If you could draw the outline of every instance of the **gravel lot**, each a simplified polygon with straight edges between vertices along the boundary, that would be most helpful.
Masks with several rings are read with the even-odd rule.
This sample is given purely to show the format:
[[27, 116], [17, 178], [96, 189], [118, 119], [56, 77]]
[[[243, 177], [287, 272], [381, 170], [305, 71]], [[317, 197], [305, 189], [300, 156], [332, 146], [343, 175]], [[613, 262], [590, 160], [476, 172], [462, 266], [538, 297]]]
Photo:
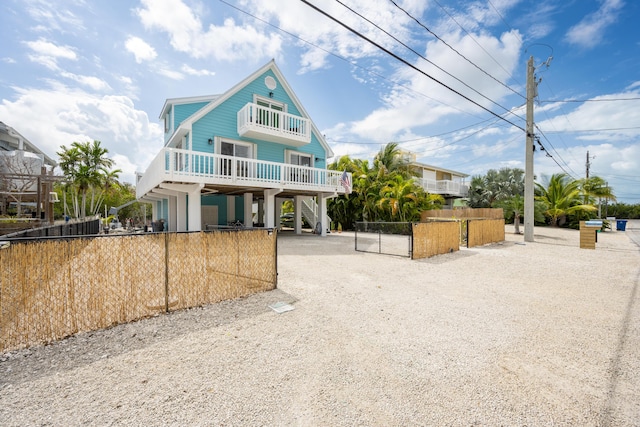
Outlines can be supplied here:
[[[535, 243], [526, 243], [507, 226], [507, 242], [416, 261], [398, 257], [356, 252], [352, 233], [332, 234], [323, 239], [313, 235], [279, 235], [277, 290], [247, 298], [175, 313], [74, 337], [46, 346], [0, 354], [0, 425], [9, 426], [139, 425], [144, 426], [187, 425], [424, 426], [552, 426], [640, 426], [640, 222], [628, 222], [626, 232], [600, 233], [596, 250], [579, 249], [579, 231], [535, 228]], [[280, 301], [292, 304], [295, 310], [278, 315], [267, 306]]]

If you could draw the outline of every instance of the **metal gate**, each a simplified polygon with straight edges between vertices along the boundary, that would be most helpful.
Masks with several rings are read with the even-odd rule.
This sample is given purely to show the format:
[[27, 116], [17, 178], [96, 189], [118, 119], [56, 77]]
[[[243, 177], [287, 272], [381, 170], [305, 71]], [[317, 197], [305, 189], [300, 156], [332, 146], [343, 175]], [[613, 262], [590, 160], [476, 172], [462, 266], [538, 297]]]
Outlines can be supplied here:
[[357, 251], [393, 255], [411, 258], [413, 248], [412, 231], [412, 223], [408, 222], [355, 222], [355, 250]]

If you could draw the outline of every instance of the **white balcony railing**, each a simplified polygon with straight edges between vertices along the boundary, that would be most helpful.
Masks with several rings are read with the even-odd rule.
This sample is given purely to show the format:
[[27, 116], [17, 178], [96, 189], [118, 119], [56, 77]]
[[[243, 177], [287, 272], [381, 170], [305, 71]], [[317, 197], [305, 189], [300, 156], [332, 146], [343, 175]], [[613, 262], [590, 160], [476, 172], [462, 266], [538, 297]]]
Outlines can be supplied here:
[[247, 103], [237, 114], [237, 130], [239, 135], [244, 137], [260, 139], [272, 142], [281, 143], [298, 147], [310, 143], [311, 139], [311, 134], [310, 123], [308, 119], [252, 103]]
[[269, 188], [281, 188], [287, 190], [307, 190], [316, 192], [336, 192], [340, 194], [345, 194], [345, 189], [341, 183], [342, 172], [316, 168], [215, 154], [168, 148], [164, 148], [151, 163], [145, 173], [139, 177], [136, 187], [137, 198], [142, 197], [161, 183], [166, 182], [191, 183], [200, 183], [225, 186]]
[[463, 182], [447, 180], [435, 180], [424, 178], [416, 178], [416, 181], [429, 193], [464, 197], [467, 196], [469, 187]]

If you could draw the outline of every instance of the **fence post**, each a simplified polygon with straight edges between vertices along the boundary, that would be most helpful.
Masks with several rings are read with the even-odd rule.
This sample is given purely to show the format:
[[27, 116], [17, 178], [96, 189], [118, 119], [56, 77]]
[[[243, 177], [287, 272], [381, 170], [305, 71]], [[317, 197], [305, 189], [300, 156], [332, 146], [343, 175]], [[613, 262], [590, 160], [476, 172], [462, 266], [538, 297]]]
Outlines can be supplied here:
[[168, 237], [169, 233], [163, 233], [165, 242], [165, 312], [169, 314], [169, 242]]

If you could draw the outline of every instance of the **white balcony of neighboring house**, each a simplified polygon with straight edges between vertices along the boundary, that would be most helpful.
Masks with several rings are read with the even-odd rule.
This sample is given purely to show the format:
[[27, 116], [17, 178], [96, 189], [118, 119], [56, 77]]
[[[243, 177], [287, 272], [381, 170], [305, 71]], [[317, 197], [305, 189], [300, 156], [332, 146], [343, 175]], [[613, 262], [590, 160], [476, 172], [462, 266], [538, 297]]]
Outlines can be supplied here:
[[416, 178], [416, 180], [428, 193], [449, 196], [466, 197], [468, 194], [469, 186], [463, 182], [448, 180], [439, 180], [424, 178]]
[[311, 142], [311, 124], [309, 120], [303, 117], [294, 115], [272, 108], [259, 105], [255, 103], [247, 103], [237, 114], [237, 131], [240, 136], [244, 137], [257, 139], [299, 147], [303, 146]]
[[[168, 182], [181, 183], [200, 183], [213, 186], [245, 188], [280, 188], [284, 190], [291, 190], [315, 192], [328, 192], [340, 194], [351, 193], [342, 184], [341, 179], [343, 172], [305, 166], [257, 160], [255, 159], [170, 148], [163, 148], [144, 173], [138, 176], [136, 187], [137, 198], [142, 197], [160, 184]], [[351, 174], [348, 181], [351, 182]]]

